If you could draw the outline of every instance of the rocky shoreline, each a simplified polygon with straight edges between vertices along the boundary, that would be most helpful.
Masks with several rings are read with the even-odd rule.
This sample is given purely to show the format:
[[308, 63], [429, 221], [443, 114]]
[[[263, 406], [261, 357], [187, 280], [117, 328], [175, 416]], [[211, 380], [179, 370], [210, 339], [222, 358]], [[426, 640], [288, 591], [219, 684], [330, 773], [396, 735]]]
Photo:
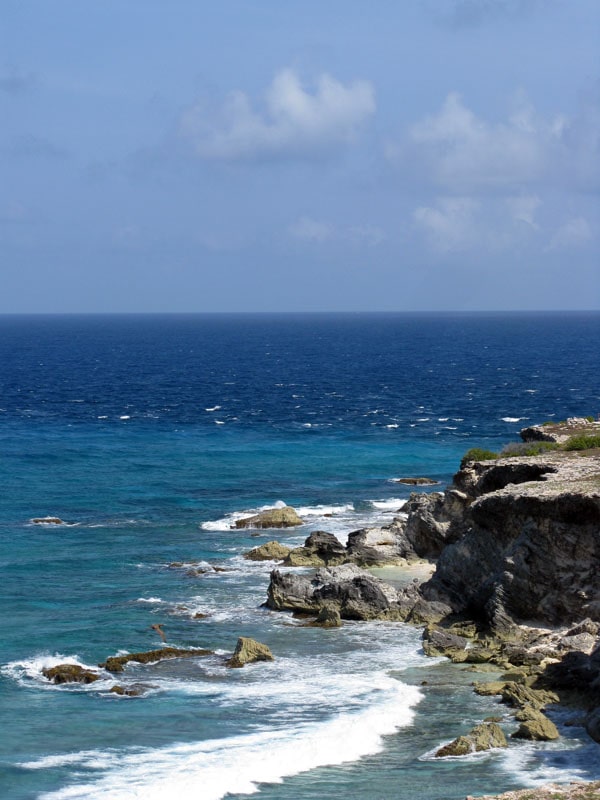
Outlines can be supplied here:
[[[500, 681], [474, 685], [478, 693], [495, 694], [513, 708], [518, 727], [511, 736], [549, 741], [559, 734], [542, 709], [559, 702], [580, 709], [579, 722], [596, 742], [600, 742], [600, 457], [596, 435], [583, 437], [591, 447], [571, 448], [562, 428], [574, 429], [567, 421], [552, 440], [552, 426], [538, 426], [522, 431], [524, 441], [555, 442], [533, 455], [513, 455], [465, 461], [445, 492], [415, 493], [389, 526], [350, 533], [345, 549], [331, 534], [312, 533], [303, 547], [279, 555], [285, 566], [317, 566], [314, 575], [276, 568], [271, 574], [266, 604], [269, 608], [316, 616], [327, 613], [351, 620], [388, 619], [424, 625], [423, 648], [428, 655], [441, 656], [482, 669], [494, 668], [503, 673]], [[363, 568], [414, 563], [423, 559], [435, 562], [435, 571], [429, 579], [396, 589]], [[499, 746], [493, 723], [456, 740], [462, 753], [473, 752], [490, 733], [490, 747]], [[600, 793], [580, 794], [577, 786], [571, 794], [540, 795], [529, 789], [523, 797], [600, 797]], [[587, 420], [576, 420], [589, 432]], [[590, 423], [595, 435], [598, 423]]]

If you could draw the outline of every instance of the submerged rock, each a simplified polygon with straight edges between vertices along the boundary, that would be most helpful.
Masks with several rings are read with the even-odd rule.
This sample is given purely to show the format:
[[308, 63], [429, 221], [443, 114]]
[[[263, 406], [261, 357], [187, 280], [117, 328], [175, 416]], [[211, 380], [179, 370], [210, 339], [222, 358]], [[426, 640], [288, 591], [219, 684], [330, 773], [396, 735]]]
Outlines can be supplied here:
[[247, 664], [262, 661], [273, 661], [274, 658], [269, 647], [251, 638], [243, 637], [239, 637], [237, 643], [233, 656], [226, 661], [226, 666], [232, 668], [241, 668]]
[[42, 669], [42, 673], [47, 679], [56, 684], [72, 683], [75, 682], [87, 684], [97, 681], [101, 677], [95, 672], [75, 664], [61, 664], [54, 667]]
[[394, 483], [395, 482], [406, 485], [419, 486], [437, 485], [440, 482], [426, 477], [404, 477], [402, 478], [394, 479]]
[[133, 684], [129, 687], [125, 687], [115, 683], [109, 690], [112, 693], [120, 696], [135, 697], [143, 695], [149, 687], [139, 684]]
[[40, 524], [59, 525], [66, 524], [63, 520], [57, 517], [51, 516], [39, 518], [34, 518], [30, 521], [34, 524]]
[[171, 647], [160, 648], [160, 649], [117, 656], [110, 657], [103, 663], [99, 665], [101, 667], [112, 673], [119, 673], [123, 671], [125, 666], [130, 662], [145, 664], [154, 663], [167, 659], [197, 657], [213, 655], [213, 651], [202, 649], [183, 649]]
[[282, 560], [286, 558], [290, 552], [290, 548], [287, 547], [274, 540], [272, 540], [252, 549], [244, 554], [244, 559], [255, 561], [278, 560]]
[[483, 751], [493, 748], [503, 748], [507, 747], [507, 740], [500, 726], [494, 722], [487, 722], [476, 726], [467, 734], [456, 738], [455, 740], [439, 749], [435, 754], [435, 757], [461, 756]]
[[294, 508], [287, 506], [281, 508], [269, 509], [252, 516], [235, 521], [235, 528], [241, 529], [246, 528], [257, 528], [261, 529], [270, 528], [283, 528], [299, 526], [304, 524], [303, 520], [299, 517]]

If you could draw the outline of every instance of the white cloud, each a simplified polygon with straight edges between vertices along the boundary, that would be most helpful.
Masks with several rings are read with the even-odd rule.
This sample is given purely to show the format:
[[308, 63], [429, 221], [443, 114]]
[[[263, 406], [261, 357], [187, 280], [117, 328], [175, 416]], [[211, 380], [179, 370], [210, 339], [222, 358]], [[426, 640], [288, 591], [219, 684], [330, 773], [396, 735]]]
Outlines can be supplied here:
[[475, 231], [474, 217], [479, 208], [479, 203], [471, 198], [465, 197], [446, 197], [437, 199], [437, 207], [418, 207], [413, 214], [413, 218], [418, 227], [424, 232], [430, 244], [434, 249], [444, 252], [463, 249], [471, 245]]
[[463, 103], [459, 94], [451, 93], [446, 98], [439, 113], [416, 123], [410, 132], [410, 139], [434, 183], [463, 192], [498, 190], [530, 183], [539, 179], [547, 168], [551, 152], [559, 143], [565, 123], [560, 116], [548, 123], [538, 119], [532, 107], [521, 97], [514, 112], [506, 122], [489, 123], [480, 118]]
[[334, 228], [328, 223], [321, 222], [308, 217], [302, 217], [288, 228], [289, 233], [294, 237], [308, 241], [321, 242], [331, 239], [334, 234]]
[[511, 218], [516, 221], [524, 223], [532, 228], [537, 230], [539, 227], [534, 219], [535, 213], [541, 203], [540, 198], [536, 195], [511, 197], [506, 198], [506, 204]]
[[197, 155], [203, 158], [218, 160], [235, 160], [282, 157], [313, 157], [354, 139], [363, 123], [375, 110], [374, 89], [368, 81], [356, 81], [346, 86], [328, 74], [319, 75], [312, 93], [303, 86], [297, 74], [291, 68], [278, 72], [265, 94], [263, 111], [257, 110], [244, 92], [232, 92], [223, 107], [214, 115], [202, 104], [194, 105], [183, 114], [180, 123], [180, 135], [191, 142]]
[[577, 217], [569, 220], [560, 226], [553, 235], [547, 249], [550, 250], [566, 248], [580, 247], [591, 241], [594, 236], [594, 232], [588, 221], [582, 217]]

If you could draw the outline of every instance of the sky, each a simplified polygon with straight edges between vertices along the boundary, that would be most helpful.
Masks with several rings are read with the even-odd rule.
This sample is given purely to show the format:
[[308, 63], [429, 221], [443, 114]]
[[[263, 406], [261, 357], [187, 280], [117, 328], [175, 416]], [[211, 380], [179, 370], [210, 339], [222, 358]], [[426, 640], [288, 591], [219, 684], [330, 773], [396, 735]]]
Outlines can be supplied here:
[[0, 0], [0, 313], [523, 310], [600, 309], [600, 4], [599, 0], [175, 0]]

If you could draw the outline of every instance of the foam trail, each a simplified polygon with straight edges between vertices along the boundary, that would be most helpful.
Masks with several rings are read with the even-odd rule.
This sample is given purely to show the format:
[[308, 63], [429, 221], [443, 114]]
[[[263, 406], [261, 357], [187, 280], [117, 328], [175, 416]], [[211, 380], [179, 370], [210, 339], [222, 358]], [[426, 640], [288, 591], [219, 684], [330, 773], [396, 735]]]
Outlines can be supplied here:
[[[114, 766], [96, 781], [83, 785], [69, 787], [41, 795], [42, 800], [129, 800], [142, 797], [146, 800], [161, 800], [165, 797], [176, 797], [180, 800], [220, 800], [228, 794], [255, 794], [260, 783], [281, 783], [284, 778], [323, 766], [351, 762], [380, 751], [383, 746], [383, 737], [412, 722], [414, 707], [422, 696], [416, 687], [407, 686], [390, 678], [379, 702], [359, 713], [342, 713], [323, 723], [306, 723], [283, 729], [273, 729], [235, 737], [190, 744], [182, 744], [160, 749], [111, 753]], [[79, 753], [81, 766], [91, 769], [106, 769], [104, 754], [93, 751]], [[20, 765], [29, 768], [37, 768], [38, 761]], [[73, 763], [73, 754], [68, 754], [69, 763]]]

